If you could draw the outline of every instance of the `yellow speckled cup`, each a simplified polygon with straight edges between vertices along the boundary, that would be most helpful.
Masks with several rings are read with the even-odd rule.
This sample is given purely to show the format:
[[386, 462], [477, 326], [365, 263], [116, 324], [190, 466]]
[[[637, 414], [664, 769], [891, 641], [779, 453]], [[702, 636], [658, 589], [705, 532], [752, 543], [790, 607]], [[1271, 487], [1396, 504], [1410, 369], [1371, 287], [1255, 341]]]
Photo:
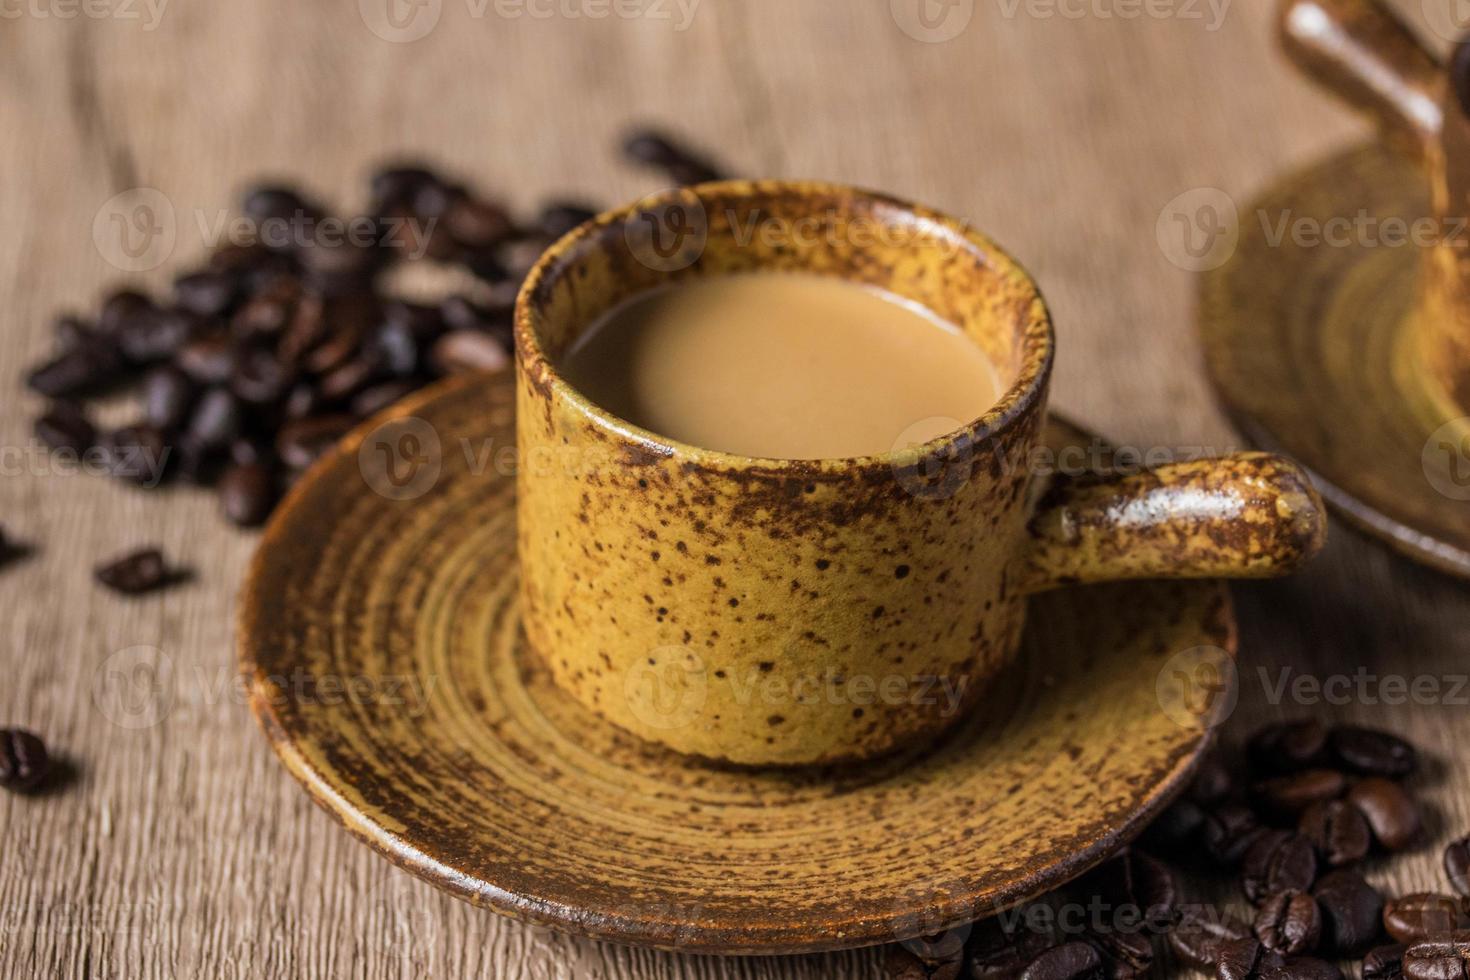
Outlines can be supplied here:
[[[1326, 533], [1319, 500], [1302, 471], [1279, 457], [1256, 453], [1100, 475], [1039, 464], [1053, 354], [1053, 326], [1035, 283], [1008, 254], [955, 219], [878, 194], [818, 182], [720, 182], [669, 192], [597, 218], [562, 239], [537, 263], [520, 294], [516, 315], [519, 545], [522, 617], [529, 642], [567, 693], [623, 729], [680, 751], [743, 764], [805, 764], [872, 757], [937, 735], [976, 703], [1018, 646], [1029, 593], [1061, 584], [1140, 577], [1265, 576], [1287, 573], [1316, 552]], [[968, 333], [997, 369], [1004, 392], [989, 412], [937, 440], [876, 456], [823, 460], [755, 459], [683, 445], [612, 416], [567, 385], [556, 361], [599, 314], [635, 293], [673, 281], [758, 270], [826, 274], [877, 287], [924, 306]]]

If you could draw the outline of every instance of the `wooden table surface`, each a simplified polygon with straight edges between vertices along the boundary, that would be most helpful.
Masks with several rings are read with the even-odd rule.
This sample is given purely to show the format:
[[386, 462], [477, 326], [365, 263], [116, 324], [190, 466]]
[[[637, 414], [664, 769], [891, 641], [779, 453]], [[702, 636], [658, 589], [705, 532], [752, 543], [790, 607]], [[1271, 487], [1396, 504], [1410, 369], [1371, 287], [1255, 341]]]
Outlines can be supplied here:
[[[1028, 263], [1051, 299], [1061, 340], [1054, 404], [1132, 446], [1238, 446], [1206, 387], [1192, 321], [1195, 276], [1175, 264], [1180, 244], [1155, 234], [1160, 213], [1181, 192], [1213, 186], [1242, 204], [1273, 175], [1363, 137], [1362, 127], [1298, 78], [1276, 52], [1266, 0], [1162, 0], [1143, 9], [1124, 0], [960, 0], [925, 42], [911, 0], [619, 0], [421, 0], [388, 20], [384, 0], [218, 4], [177, 0], [0, 0], [0, 291], [1, 521], [34, 552], [0, 571], [0, 722], [37, 729], [76, 772], [68, 784], [37, 799], [0, 795], [0, 977], [737, 978], [878, 977], [875, 953], [789, 959], [702, 959], [591, 943], [512, 923], [444, 896], [367, 851], [315, 807], [272, 755], [233, 680], [232, 605], [255, 536], [224, 525], [210, 496], [187, 488], [149, 494], [55, 468], [30, 440], [35, 401], [18, 377], [47, 351], [55, 312], [92, 307], [104, 286], [129, 277], [157, 286], [204, 247], [204, 235], [244, 183], [263, 174], [295, 179], [343, 207], [361, 202], [365, 175], [388, 155], [425, 156], [526, 208], [553, 192], [614, 204], [653, 189], [657, 181], [615, 160], [616, 136], [633, 120], [668, 123], [744, 175], [823, 177], [881, 188], [970, 218]], [[1469, 670], [1470, 588], [1420, 569], [1339, 525], [1323, 559], [1295, 580], [1240, 587], [1242, 697], [1230, 733], [1282, 716], [1351, 717], [1407, 732], [1439, 760], [1419, 785], [1432, 801], [1429, 845], [1373, 876], [1395, 890], [1439, 885], [1437, 842], [1470, 828], [1470, 713], [1454, 679]], [[131, 276], [106, 228], [109, 198], [144, 187], [163, 195], [175, 214], [174, 264]], [[1426, 676], [1443, 681], [1438, 704], [1393, 707], [1360, 695], [1307, 705], [1274, 694], [1282, 669], [1312, 676]], [[193, 583], [141, 600], [118, 597], [92, 585], [95, 561], [155, 541], [197, 571]], [[156, 678], [116, 670], [140, 661], [160, 665]]]

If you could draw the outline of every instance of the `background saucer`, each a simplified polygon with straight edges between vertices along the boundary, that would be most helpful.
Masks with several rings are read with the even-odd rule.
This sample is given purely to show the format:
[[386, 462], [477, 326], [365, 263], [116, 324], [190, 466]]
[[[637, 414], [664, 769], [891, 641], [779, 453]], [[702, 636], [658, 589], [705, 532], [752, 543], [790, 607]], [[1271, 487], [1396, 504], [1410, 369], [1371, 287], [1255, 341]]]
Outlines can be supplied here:
[[[1325, 499], [1343, 516], [1412, 557], [1452, 574], [1470, 576], [1470, 489], [1451, 468], [1456, 460], [1430, 440], [1450, 420], [1415, 372], [1406, 344], [1421, 251], [1412, 244], [1393, 245], [1383, 220], [1424, 221], [1431, 213], [1423, 174], [1387, 147], [1373, 145], [1336, 156], [1281, 182], [1240, 211], [1240, 237], [1231, 259], [1203, 279], [1200, 320], [1211, 377], [1228, 412], [1251, 442], [1291, 456], [1311, 470]], [[1298, 222], [1323, 230], [1335, 218], [1339, 229], [1361, 227], [1329, 242], [1275, 232]]]
[[[513, 435], [511, 378], [450, 381], [403, 404], [352, 435], [304, 479], [267, 529], [242, 598], [238, 648], [255, 712], [283, 761], [323, 808], [391, 860], [475, 904], [578, 934], [636, 944], [721, 953], [778, 953], [840, 949], [933, 933], [1047, 890], [1093, 866], [1137, 830], [1180, 788], [1210, 736], [1201, 716], [1222, 706], [1199, 690], [1199, 651], [1214, 651], [1226, 664], [1224, 696], [1232, 697], [1234, 624], [1227, 593], [1219, 583], [1140, 583], [1057, 592], [1035, 599], [1024, 650], [991, 698], [937, 746], [867, 766], [798, 772], [723, 768], [647, 747], [562, 697], [521, 643], [515, 611], [514, 481], [504, 473]], [[1053, 444], [1087, 442], [1083, 432], [1054, 422]]]

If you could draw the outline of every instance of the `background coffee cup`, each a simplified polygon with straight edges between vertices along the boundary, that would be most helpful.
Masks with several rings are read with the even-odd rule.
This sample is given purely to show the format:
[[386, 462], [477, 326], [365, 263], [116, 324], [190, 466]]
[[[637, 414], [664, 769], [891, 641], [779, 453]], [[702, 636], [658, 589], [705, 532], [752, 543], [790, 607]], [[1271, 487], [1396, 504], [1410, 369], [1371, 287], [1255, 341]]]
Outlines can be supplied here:
[[[1289, 572], [1318, 551], [1326, 531], [1319, 500], [1301, 469], [1279, 457], [1256, 453], [1101, 475], [1038, 468], [1054, 344], [1050, 315], [1031, 277], [997, 245], [953, 218], [878, 194], [821, 182], [721, 182], [676, 190], [600, 216], [552, 246], [526, 280], [516, 311], [519, 542], [522, 616], [528, 639], [564, 691], [634, 734], [682, 751], [746, 764], [799, 764], [871, 757], [936, 735], [977, 701], [1017, 648], [1029, 593], [1065, 584], [1143, 577], [1266, 576]], [[994, 363], [1005, 390], [985, 416], [933, 442], [861, 458], [801, 461], [748, 459], [680, 444], [615, 418], [572, 389], [556, 370], [557, 359], [598, 314], [639, 291], [678, 280], [760, 270], [828, 274], [888, 290], [962, 327]]]

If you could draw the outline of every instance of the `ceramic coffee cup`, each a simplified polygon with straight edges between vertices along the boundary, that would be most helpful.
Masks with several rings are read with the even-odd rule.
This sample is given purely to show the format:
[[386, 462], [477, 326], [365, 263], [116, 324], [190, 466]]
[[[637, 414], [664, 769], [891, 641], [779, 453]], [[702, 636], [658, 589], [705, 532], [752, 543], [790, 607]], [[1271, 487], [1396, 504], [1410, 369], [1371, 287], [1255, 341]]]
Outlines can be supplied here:
[[[1273, 576], [1291, 571], [1318, 551], [1326, 531], [1320, 501], [1301, 469], [1280, 457], [1254, 453], [1095, 476], [1040, 463], [1054, 345], [1049, 311], [1029, 275], [992, 241], [943, 214], [877, 194], [820, 182], [721, 182], [674, 191], [598, 217], [555, 244], [532, 269], [516, 310], [519, 550], [523, 625], [529, 642], [567, 693], [617, 726], [682, 752], [745, 764], [803, 764], [867, 758], [933, 737], [978, 703], [1018, 646], [1029, 593], [1067, 584], [1146, 577]], [[676, 442], [612, 416], [572, 388], [557, 370], [558, 359], [599, 314], [641, 290], [693, 278], [751, 271], [817, 273], [888, 290], [963, 328], [996, 367], [1004, 392], [990, 411], [933, 441], [874, 456], [800, 461], [741, 457]]]
[[1288, 55], [1321, 84], [1373, 118], [1391, 142], [1421, 166], [1438, 228], [1433, 246], [1424, 250], [1416, 309], [1406, 332], [1405, 363], [1433, 401], [1425, 416], [1436, 422], [1470, 414], [1470, 44], [1460, 41], [1448, 66], [1382, 0], [1281, 0], [1279, 32]]

